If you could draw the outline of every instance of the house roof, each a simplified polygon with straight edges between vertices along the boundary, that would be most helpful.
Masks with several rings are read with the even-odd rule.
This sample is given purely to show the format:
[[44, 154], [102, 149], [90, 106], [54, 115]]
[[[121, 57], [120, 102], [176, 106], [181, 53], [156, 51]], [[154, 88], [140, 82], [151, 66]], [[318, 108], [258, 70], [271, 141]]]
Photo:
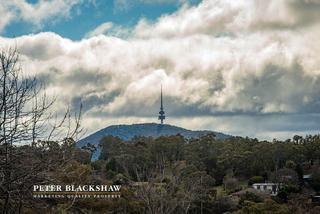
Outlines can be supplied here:
[[310, 179], [311, 178], [311, 174], [306, 174], [308, 175], [303, 175], [303, 179]]
[[269, 185], [280, 185], [280, 183], [254, 183], [253, 186], [257, 186], [258, 185], [262, 186]]

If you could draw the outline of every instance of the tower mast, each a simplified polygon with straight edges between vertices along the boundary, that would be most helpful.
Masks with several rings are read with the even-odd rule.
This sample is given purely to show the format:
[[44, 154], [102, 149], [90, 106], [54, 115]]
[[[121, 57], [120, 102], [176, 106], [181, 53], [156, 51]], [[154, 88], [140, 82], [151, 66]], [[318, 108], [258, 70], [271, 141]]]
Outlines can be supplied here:
[[162, 125], [165, 119], [165, 114], [163, 106], [163, 97], [162, 88], [162, 84], [161, 87], [161, 102], [159, 116], [158, 118], [161, 122]]

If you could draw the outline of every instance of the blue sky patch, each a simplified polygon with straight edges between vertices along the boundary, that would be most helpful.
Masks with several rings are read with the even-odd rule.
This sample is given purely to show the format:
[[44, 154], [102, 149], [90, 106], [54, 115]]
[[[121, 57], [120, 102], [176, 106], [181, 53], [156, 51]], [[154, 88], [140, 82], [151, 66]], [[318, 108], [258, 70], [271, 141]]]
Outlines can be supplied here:
[[[153, 21], [166, 14], [171, 14], [178, 10], [181, 5], [176, 1], [172, 1], [153, 3], [143, 3], [142, 0], [130, 1], [132, 3], [124, 7], [119, 6], [118, 0], [110, 0], [106, 1], [102, 0], [97, 0], [80, 4], [73, 7], [70, 12], [70, 16], [66, 17], [54, 17], [39, 26], [35, 26], [34, 24], [19, 19], [12, 21], [9, 25], [8, 24], [0, 35], [7, 37], [17, 37], [23, 35], [48, 31], [56, 33], [63, 37], [72, 39], [73, 40], [80, 40], [88, 33], [103, 23], [107, 22], [111, 22], [117, 25], [127, 28], [131, 28], [136, 25], [141, 18], [144, 18]], [[188, 4], [193, 5], [199, 4], [202, 0], [190, 0]], [[28, 0], [27, 3], [36, 4], [38, 0]]]

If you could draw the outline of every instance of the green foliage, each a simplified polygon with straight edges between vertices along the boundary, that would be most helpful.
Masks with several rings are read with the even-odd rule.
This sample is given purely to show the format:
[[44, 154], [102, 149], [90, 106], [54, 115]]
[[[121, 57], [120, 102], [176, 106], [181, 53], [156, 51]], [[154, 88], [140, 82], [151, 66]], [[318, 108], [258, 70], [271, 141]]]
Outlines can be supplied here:
[[[296, 206], [295, 210], [306, 210], [307, 214], [312, 207], [303, 207], [308, 203], [307, 199], [297, 207], [297, 203], [291, 204], [293, 194], [301, 195], [300, 186], [305, 165], [314, 166], [320, 160], [320, 136], [309, 136], [291, 141], [276, 141], [270, 142], [238, 137], [224, 140], [218, 140], [213, 136], [205, 136], [195, 139], [186, 140], [181, 135], [175, 136], [164, 136], [156, 139], [143, 137], [136, 137], [129, 142], [125, 142], [116, 137], [108, 136], [101, 141], [101, 152], [100, 160], [90, 163], [88, 161], [88, 152], [75, 148], [73, 144], [64, 143], [61, 147], [57, 142], [39, 142], [44, 147], [34, 147], [25, 146], [16, 148], [26, 154], [37, 154], [23, 160], [37, 163], [46, 160], [45, 165], [51, 180], [64, 183], [84, 183], [123, 184], [123, 191], [122, 198], [118, 200], [104, 200], [100, 201], [80, 200], [73, 204], [66, 202], [53, 201], [51, 205], [54, 212], [97, 213], [202, 213], [222, 213], [226, 212], [243, 213], [288, 213], [288, 208]], [[272, 181], [284, 184], [277, 197], [273, 197], [274, 200], [264, 200], [258, 195], [248, 192], [240, 196], [239, 202], [229, 195], [241, 189], [246, 184], [260, 183], [266, 180]], [[319, 190], [320, 184], [320, 168], [313, 172], [311, 185], [315, 190]], [[54, 168], [52, 164], [57, 163], [64, 157], [70, 157], [70, 161], [66, 164]], [[47, 201], [42, 201], [45, 208]]]
[[242, 208], [238, 211], [234, 213], [238, 214], [282, 214], [289, 214], [290, 212], [287, 206], [285, 205], [279, 204], [274, 201], [270, 199], [266, 199], [265, 201], [260, 203], [256, 203], [251, 201], [244, 201], [243, 204]]
[[311, 181], [310, 183], [313, 188], [317, 191], [320, 191], [320, 168], [317, 168], [311, 175]]
[[117, 173], [111, 170], [108, 170], [106, 173], [106, 177], [108, 180], [112, 180], [117, 174]]
[[224, 187], [227, 192], [227, 193], [231, 193], [237, 191], [241, 189], [241, 187], [240, 187], [238, 179], [237, 179], [234, 177], [229, 176], [225, 176], [225, 178], [223, 180]]
[[120, 171], [120, 167], [117, 162], [114, 158], [110, 158], [107, 162], [105, 166], [106, 170], [109, 171], [109, 170], [114, 171]]
[[98, 161], [91, 162], [91, 167], [95, 170], [100, 170], [100, 171], [104, 168], [105, 168], [106, 161], [102, 160], [96, 160]]
[[[229, 197], [222, 197], [218, 198], [212, 202], [207, 204], [205, 204], [206, 210], [207, 212], [205, 213], [219, 214], [226, 213], [228, 212], [237, 210], [237, 204]], [[197, 213], [196, 211], [195, 213]]]
[[114, 137], [110, 135], [109, 135], [105, 137], [100, 141], [101, 150], [100, 159], [107, 159], [114, 154], [112, 153], [115, 152], [117, 149], [117, 147], [121, 147], [121, 146], [123, 143], [121, 139], [117, 137]]
[[[247, 180], [249, 185], [271, 180], [285, 184], [284, 188], [279, 191], [278, 201], [288, 201], [289, 195], [299, 191], [303, 173], [303, 164], [308, 163], [314, 164], [320, 158], [320, 136], [308, 136], [304, 138], [297, 137], [293, 140], [268, 142], [255, 139], [237, 137], [220, 141], [211, 136], [205, 136], [195, 139], [186, 140], [181, 135], [161, 137], [156, 139], [143, 137], [136, 137], [129, 142], [124, 142], [117, 138], [107, 137], [101, 141], [102, 153], [101, 158], [106, 161], [107, 178], [116, 181], [120, 172], [122, 178], [116, 182], [139, 182], [150, 186], [150, 180], [161, 187], [164, 185], [173, 187], [170, 191], [165, 188], [166, 197], [171, 198], [172, 204], [178, 197], [181, 201], [186, 200], [193, 205], [189, 208], [195, 213], [199, 212], [199, 201], [203, 201], [203, 209], [210, 210], [222, 210], [222, 202], [217, 203], [209, 200], [219, 200], [214, 197], [200, 197], [203, 194], [215, 185], [222, 185], [228, 194], [242, 189], [238, 179]], [[265, 203], [257, 196], [248, 193], [241, 200], [243, 207], [243, 212], [260, 212], [267, 209]], [[270, 202], [276, 214], [279, 210], [286, 212], [282, 206]], [[225, 199], [226, 211], [233, 210], [233, 204]], [[148, 199], [158, 201], [160, 197], [152, 197]], [[190, 195], [190, 191], [196, 193]], [[317, 178], [316, 172], [313, 177]]]
[[129, 179], [124, 175], [120, 173], [116, 175], [115, 175], [113, 179], [113, 183], [117, 185], [127, 185], [129, 181]]
[[265, 179], [261, 176], [254, 176], [250, 178], [248, 182], [248, 186], [251, 186], [255, 183], [263, 183]]
[[296, 185], [287, 185], [283, 188], [287, 191], [286, 192], [290, 194], [291, 193], [296, 193], [300, 192], [299, 186], [298, 188]]
[[290, 185], [286, 185], [279, 190], [277, 197], [281, 199], [283, 202], [287, 202], [288, 198], [288, 196], [292, 193], [298, 193], [300, 190], [296, 185], [292, 185], [288, 184]]
[[264, 200], [261, 197], [251, 192], [246, 191], [245, 194], [241, 195], [240, 198], [239, 204], [242, 205], [246, 202], [244, 201], [249, 201], [257, 203], [261, 202]]
[[166, 178], [163, 179], [162, 182], [163, 183], [169, 184], [171, 181], [170, 179], [166, 177]]
[[[154, 189], [150, 183], [156, 183], [155, 192], [159, 191], [167, 197], [171, 205], [178, 199], [186, 205], [191, 203], [190, 210], [195, 213], [199, 212], [199, 201], [202, 201], [203, 209], [209, 212], [216, 210], [218, 214], [221, 210], [227, 211], [235, 210], [232, 202], [227, 200], [221, 201], [215, 196], [209, 197], [208, 189], [212, 189], [214, 185], [222, 185], [228, 194], [242, 189], [237, 178], [247, 179], [249, 185], [275, 179], [275, 182], [280, 182], [286, 185], [281, 189], [277, 198], [281, 201], [288, 201], [289, 195], [299, 191], [303, 170], [302, 166], [306, 163], [315, 163], [320, 157], [320, 136], [297, 137], [293, 140], [268, 142], [255, 139], [237, 137], [224, 140], [218, 140], [213, 136], [205, 136], [195, 139], [186, 140], [181, 136], [164, 136], [156, 139], [145, 137], [136, 137], [129, 142], [124, 142], [117, 138], [109, 136], [101, 140], [102, 153], [101, 157], [105, 161], [106, 178], [121, 183], [136, 182]], [[246, 193], [241, 199], [241, 212], [246, 213], [250, 212], [255, 213], [287, 213], [286, 208], [273, 201], [264, 201], [258, 196], [252, 193]], [[161, 197], [153, 197], [149, 195], [154, 204], [160, 203]], [[176, 211], [180, 212], [183, 208], [178, 206]], [[94, 170], [100, 167], [93, 165]], [[208, 197], [204, 197], [207, 193]]]
[[285, 167], [289, 169], [295, 169], [296, 167], [296, 165], [294, 161], [290, 160], [289, 160], [287, 161], [286, 162]]
[[277, 197], [281, 199], [283, 202], [287, 202], [288, 196], [288, 191], [287, 193], [286, 189], [283, 189], [279, 190], [279, 191], [277, 195]]

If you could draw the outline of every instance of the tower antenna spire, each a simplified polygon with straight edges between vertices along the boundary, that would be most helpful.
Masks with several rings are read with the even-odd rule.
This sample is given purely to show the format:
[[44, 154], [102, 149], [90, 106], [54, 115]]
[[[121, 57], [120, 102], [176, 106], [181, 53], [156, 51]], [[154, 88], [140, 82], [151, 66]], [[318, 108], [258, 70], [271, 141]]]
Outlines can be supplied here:
[[161, 110], [163, 110], [163, 98], [162, 85], [161, 86]]
[[165, 119], [165, 114], [163, 106], [163, 99], [162, 84], [161, 87], [161, 102], [159, 116], [158, 118], [161, 122], [162, 125]]

